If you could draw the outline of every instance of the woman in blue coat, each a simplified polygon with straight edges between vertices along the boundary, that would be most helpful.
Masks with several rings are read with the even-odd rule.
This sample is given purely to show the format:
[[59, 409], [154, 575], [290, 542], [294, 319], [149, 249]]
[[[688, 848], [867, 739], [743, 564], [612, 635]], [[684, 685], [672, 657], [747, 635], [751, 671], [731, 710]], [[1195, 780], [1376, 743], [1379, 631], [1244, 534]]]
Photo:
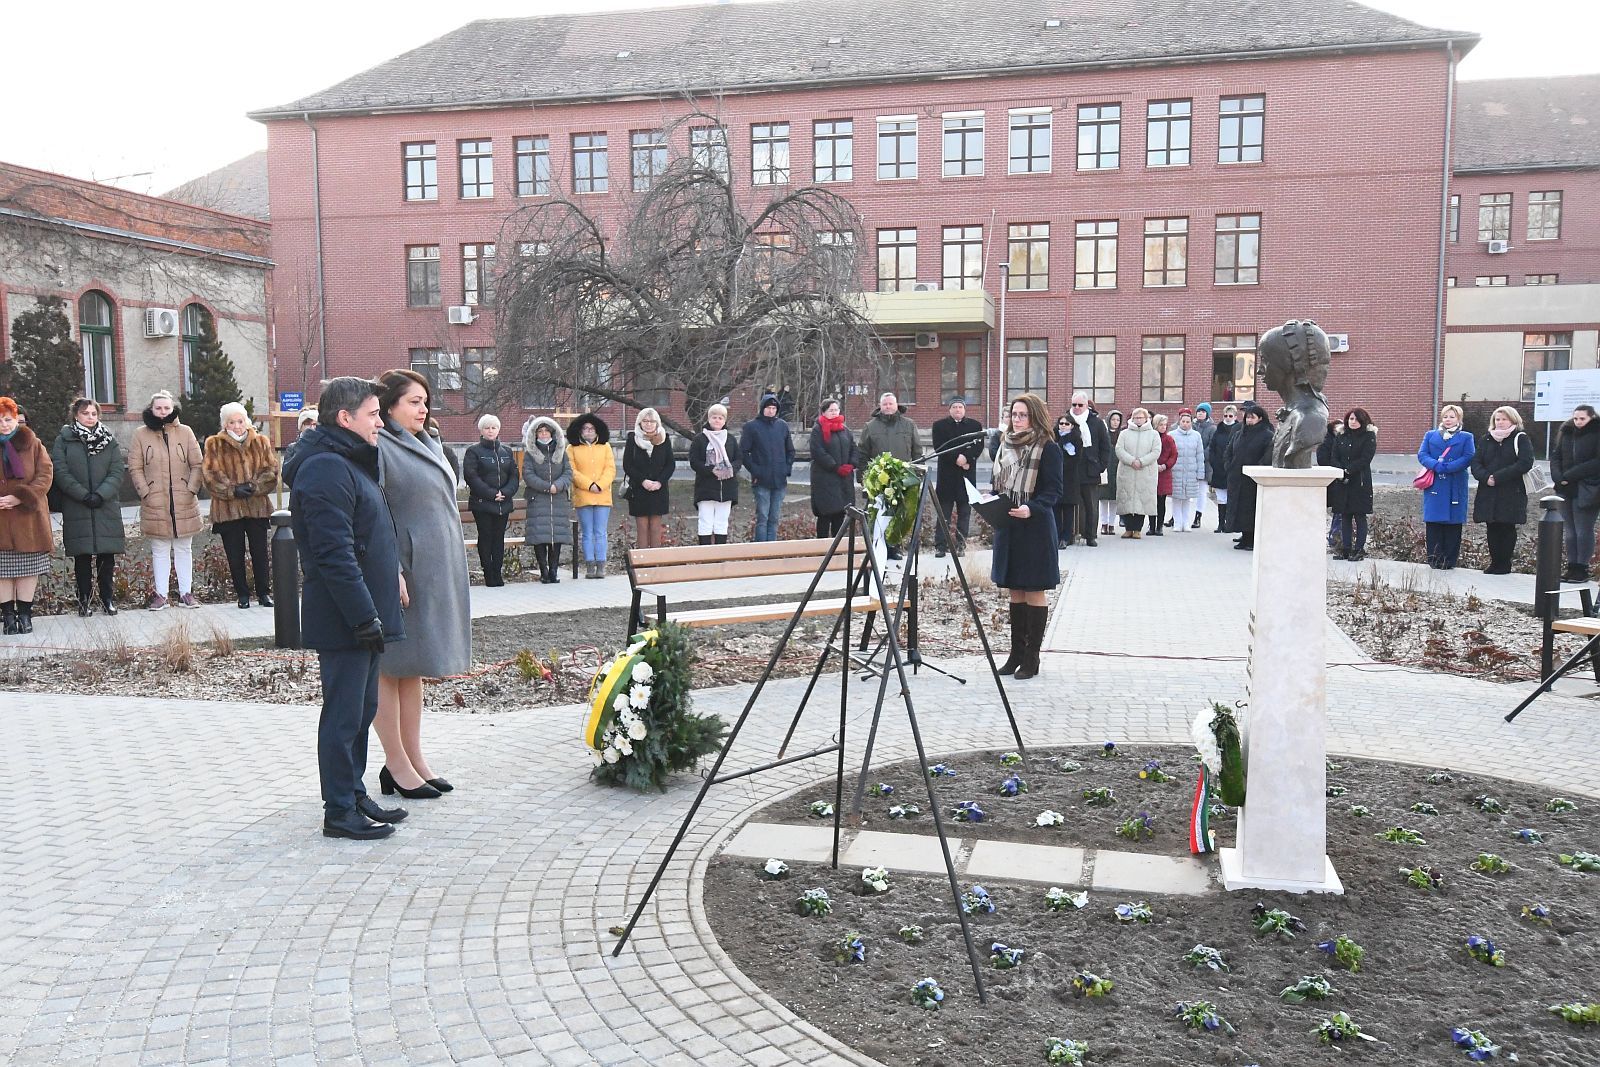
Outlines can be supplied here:
[[1474, 436], [1462, 429], [1462, 410], [1454, 405], [1446, 405], [1441, 409], [1439, 426], [1426, 434], [1417, 452], [1417, 458], [1422, 467], [1435, 473], [1433, 483], [1423, 491], [1423, 517], [1426, 527], [1426, 543], [1428, 564], [1435, 569], [1452, 569], [1457, 565], [1463, 528], [1468, 518], [1468, 471], [1475, 453]]
[[1055, 508], [1063, 494], [1063, 453], [1054, 439], [1044, 402], [1035, 394], [1026, 393], [1011, 401], [1007, 431], [1002, 434], [994, 465], [993, 480], [995, 494], [1008, 495], [1017, 505], [1010, 510], [1011, 525], [995, 528], [991, 580], [1010, 594], [1011, 652], [999, 672], [1024, 680], [1036, 676], [1048, 612], [1047, 594], [1060, 583]]

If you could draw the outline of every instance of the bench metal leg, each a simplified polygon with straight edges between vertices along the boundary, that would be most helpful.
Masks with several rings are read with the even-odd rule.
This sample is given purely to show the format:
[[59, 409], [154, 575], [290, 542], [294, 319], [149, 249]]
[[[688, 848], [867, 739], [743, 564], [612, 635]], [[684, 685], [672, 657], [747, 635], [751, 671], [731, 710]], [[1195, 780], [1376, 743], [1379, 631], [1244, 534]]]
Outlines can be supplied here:
[[630, 612], [626, 624], [624, 639], [625, 646], [629, 641], [638, 628], [637, 624], [641, 621], [641, 599], [643, 594], [636, 588], [632, 593]]
[[1535, 690], [1504, 718], [1510, 723], [1539, 697], [1551, 690], [1557, 681], [1581, 664], [1585, 657], [1594, 658], [1597, 681], [1600, 681], [1600, 634], [1589, 639], [1581, 649], [1552, 673], [1546, 675]]
[[1589, 587], [1585, 586], [1580, 589], [1580, 599], [1584, 616], [1589, 617], [1595, 617], [1596, 612], [1592, 594]]

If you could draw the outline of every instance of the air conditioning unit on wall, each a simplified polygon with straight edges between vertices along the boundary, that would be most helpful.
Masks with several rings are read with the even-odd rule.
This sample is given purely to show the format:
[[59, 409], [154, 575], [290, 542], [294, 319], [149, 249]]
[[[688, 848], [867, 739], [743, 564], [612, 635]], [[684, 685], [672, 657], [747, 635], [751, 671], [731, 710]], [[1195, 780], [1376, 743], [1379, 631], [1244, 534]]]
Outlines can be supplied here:
[[447, 310], [447, 320], [449, 324], [472, 324], [475, 320], [472, 307], [467, 305], [449, 306]]
[[179, 312], [173, 308], [145, 308], [144, 327], [145, 338], [173, 337], [179, 335]]
[[935, 292], [940, 290], [940, 283], [931, 281], [920, 281], [913, 283], [912, 292]]
[[1504, 254], [1508, 252], [1510, 247], [1508, 240], [1491, 240], [1487, 242], [1487, 252], [1490, 254]]
[[919, 349], [937, 349], [940, 345], [940, 340], [939, 335], [935, 332], [920, 332], [915, 335], [915, 347]]
[[1334, 354], [1341, 353], [1347, 353], [1350, 348], [1349, 335], [1345, 333], [1328, 333], [1328, 337], [1330, 353]]

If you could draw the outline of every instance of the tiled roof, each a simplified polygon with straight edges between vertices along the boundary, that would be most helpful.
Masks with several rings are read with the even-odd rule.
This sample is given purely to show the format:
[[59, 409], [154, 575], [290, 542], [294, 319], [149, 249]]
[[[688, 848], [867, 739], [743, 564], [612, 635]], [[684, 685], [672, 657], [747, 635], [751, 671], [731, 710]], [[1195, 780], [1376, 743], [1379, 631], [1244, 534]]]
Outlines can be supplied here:
[[477, 21], [318, 93], [252, 114], [257, 119], [288, 118], [307, 112], [402, 110], [870, 81], [1265, 54], [1283, 50], [1327, 50], [1411, 45], [1453, 39], [1470, 48], [1476, 36], [1430, 28], [1343, 0], [778, 0]]
[[179, 186], [163, 194], [167, 198], [231, 213], [263, 219], [270, 218], [267, 171], [267, 152], [263, 150], [251, 154]]
[[265, 264], [269, 251], [269, 224], [263, 221], [12, 164], [0, 163], [0, 220], [78, 228], [114, 239], [143, 241], [190, 254], [228, 256]]
[[1454, 170], [1463, 172], [1600, 166], [1600, 74], [1559, 77], [1463, 81], [1457, 84], [1457, 96]]

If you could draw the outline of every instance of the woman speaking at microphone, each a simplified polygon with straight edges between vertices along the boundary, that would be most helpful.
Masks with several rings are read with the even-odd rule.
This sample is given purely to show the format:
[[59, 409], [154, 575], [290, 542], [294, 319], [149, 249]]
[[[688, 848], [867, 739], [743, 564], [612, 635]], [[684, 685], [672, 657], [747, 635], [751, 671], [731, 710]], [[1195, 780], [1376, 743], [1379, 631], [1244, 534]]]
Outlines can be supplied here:
[[1039, 659], [1048, 613], [1046, 595], [1060, 583], [1055, 512], [1063, 490], [1063, 457], [1053, 437], [1045, 404], [1036, 394], [1026, 393], [1013, 400], [995, 459], [993, 491], [1015, 502], [1008, 515], [1013, 522], [995, 529], [991, 576], [994, 583], [1010, 592], [1011, 652], [999, 671], [1025, 681], [1039, 673]]

